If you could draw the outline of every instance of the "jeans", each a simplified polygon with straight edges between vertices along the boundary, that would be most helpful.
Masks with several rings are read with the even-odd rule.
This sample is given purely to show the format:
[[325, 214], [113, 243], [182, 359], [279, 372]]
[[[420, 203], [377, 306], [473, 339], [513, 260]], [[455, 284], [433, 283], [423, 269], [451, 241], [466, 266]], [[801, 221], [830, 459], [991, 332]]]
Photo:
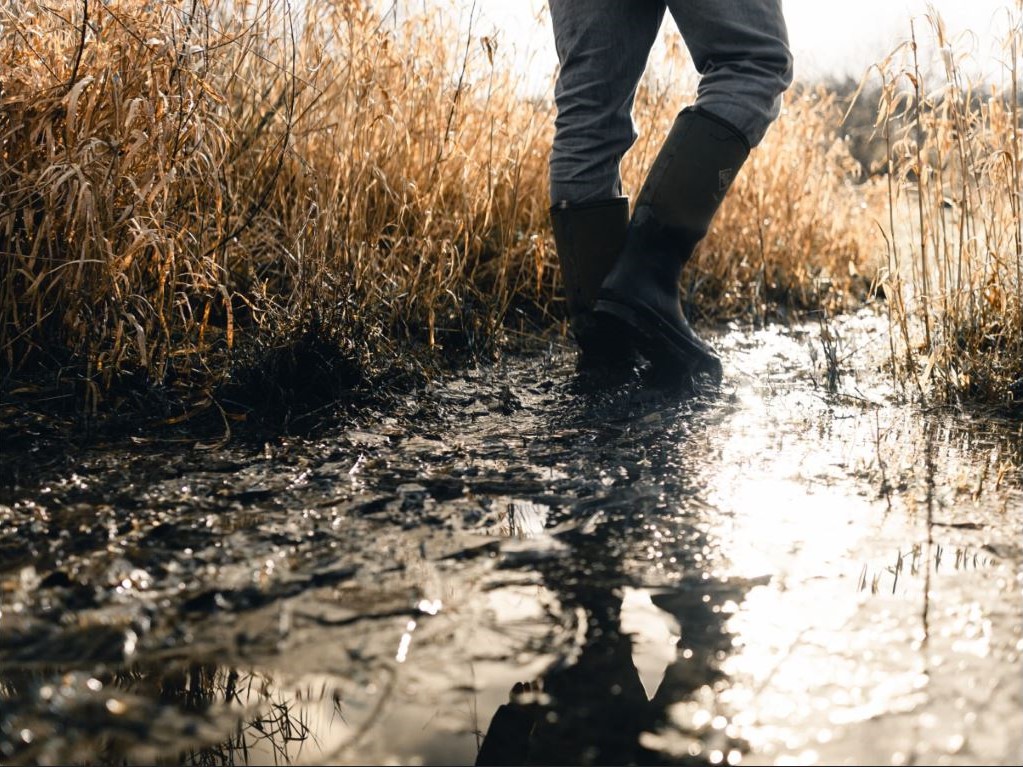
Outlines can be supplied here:
[[672, 14], [700, 76], [695, 104], [734, 125], [753, 147], [759, 143], [780, 110], [780, 96], [792, 81], [792, 64], [781, 0], [549, 0], [560, 70], [555, 89], [557, 115], [550, 161], [550, 192], [552, 202], [578, 203], [621, 195], [620, 160], [638, 136], [631, 115], [637, 88], [666, 9]]

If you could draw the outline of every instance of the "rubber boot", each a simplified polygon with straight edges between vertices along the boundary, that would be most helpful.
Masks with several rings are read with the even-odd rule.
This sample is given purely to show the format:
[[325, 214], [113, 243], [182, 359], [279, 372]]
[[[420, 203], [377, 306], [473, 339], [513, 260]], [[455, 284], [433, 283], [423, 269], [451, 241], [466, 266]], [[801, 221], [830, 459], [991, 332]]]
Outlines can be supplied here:
[[624, 251], [603, 283], [594, 306], [594, 320], [617, 333], [625, 333], [654, 366], [679, 378], [706, 378], [719, 383], [722, 373], [721, 360], [711, 346], [698, 337], [686, 321], [680, 304], [679, 283], [682, 268], [689, 260], [698, 242], [705, 236], [713, 217], [750, 150], [747, 139], [730, 123], [698, 108], [688, 108], [679, 114], [647, 177], [628, 228]]
[[560, 202], [551, 207], [551, 220], [568, 308], [571, 331], [582, 353], [580, 367], [616, 363], [621, 355], [602, 339], [596, 328], [591, 312], [602, 283], [611, 270], [622, 251], [629, 223], [629, 202], [626, 196], [575, 204]]

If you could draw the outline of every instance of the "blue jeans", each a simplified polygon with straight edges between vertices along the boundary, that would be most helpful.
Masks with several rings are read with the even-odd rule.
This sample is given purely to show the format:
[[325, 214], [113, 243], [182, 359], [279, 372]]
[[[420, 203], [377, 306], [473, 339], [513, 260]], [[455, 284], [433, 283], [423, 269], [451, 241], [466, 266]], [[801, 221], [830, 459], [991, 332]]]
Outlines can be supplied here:
[[621, 195], [620, 160], [638, 136], [631, 115], [637, 88], [666, 9], [671, 12], [700, 75], [696, 105], [728, 121], [745, 135], [751, 147], [757, 145], [780, 110], [780, 95], [792, 81], [792, 59], [780, 0], [549, 0], [560, 70], [555, 89], [557, 115], [550, 164], [551, 201], [577, 203]]

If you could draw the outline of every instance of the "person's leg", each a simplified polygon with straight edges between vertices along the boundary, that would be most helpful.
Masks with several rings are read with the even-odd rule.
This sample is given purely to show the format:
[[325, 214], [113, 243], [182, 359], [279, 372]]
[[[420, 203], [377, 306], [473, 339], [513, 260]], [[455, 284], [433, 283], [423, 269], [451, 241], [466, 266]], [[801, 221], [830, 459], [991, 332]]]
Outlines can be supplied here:
[[576, 204], [616, 197], [622, 194], [618, 163], [637, 138], [631, 112], [636, 91], [665, 10], [665, 0], [549, 0], [555, 44], [560, 66], [555, 91], [557, 114], [550, 163], [550, 191], [552, 206], [563, 203]]
[[669, 10], [684, 39], [697, 71], [701, 74], [695, 106], [727, 121], [742, 133], [752, 148], [759, 144], [770, 124], [778, 115], [781, 95], [791, 83], [793, 65], [781, 0], [666, 0]]
[[637, 138], [631, 112], [636, 90], [665, 11], [664, 0], [549, 0], [560, 70], [555, 89], [557, 113], [550, 163], [551, 220], [572, 332], [582, 351], [581, 367], [629, 357], [628, 350], [616, 349], [594, 334], [590, 313], [600, 285], [622, 251], [629, 219], [629, 200], [621, 195], [620, 160]]
[[630, 222], [623, 252], [601, 287], [594, 309], [595, 317], [616, 332], [625, 332], [644, 355], [661, 367], [691, 377], [706, 375], [720, 379], [721, 359], [690, 328], [679, 305], [678, 284], [681, 270], [706, 232], [735, 175], [778, 112], [779, 97], [791, 80], [792, 64], [779, 0], [668, 0], [670, 6], [702, 77], [695, 106], [680, 112], [646, 178]]

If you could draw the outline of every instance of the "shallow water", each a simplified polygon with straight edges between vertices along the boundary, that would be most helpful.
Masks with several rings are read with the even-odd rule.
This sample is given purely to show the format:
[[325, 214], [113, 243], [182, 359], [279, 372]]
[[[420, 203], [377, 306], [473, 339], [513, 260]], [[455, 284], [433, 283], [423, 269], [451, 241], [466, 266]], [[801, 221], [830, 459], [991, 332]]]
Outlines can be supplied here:
[[258, 447], [155, 443], [97, 446], [68, 453], [41, 446], [3, 454], [17, 485], [0, 489], [0, 762], [373, 763], [910, 763], [1017, 764], [1023, 759], [1023, 570], [1020, 424], [925, 413], [894, 398], [881, 370], [888, 344], [876, 319], [861, 314], [830, 327], [842, 339], [830, 383], [820, 327], [732, 331], [715, 340], [726, 356], [726, 385], [716, 397], [682, 399], [655, 396], [634, 379], [598, 394], [579, 385], [566, 349], [507, 359], [501, 366], [450, 375], [385, 414], [368, 412], [307, 439], [280, 439]]

